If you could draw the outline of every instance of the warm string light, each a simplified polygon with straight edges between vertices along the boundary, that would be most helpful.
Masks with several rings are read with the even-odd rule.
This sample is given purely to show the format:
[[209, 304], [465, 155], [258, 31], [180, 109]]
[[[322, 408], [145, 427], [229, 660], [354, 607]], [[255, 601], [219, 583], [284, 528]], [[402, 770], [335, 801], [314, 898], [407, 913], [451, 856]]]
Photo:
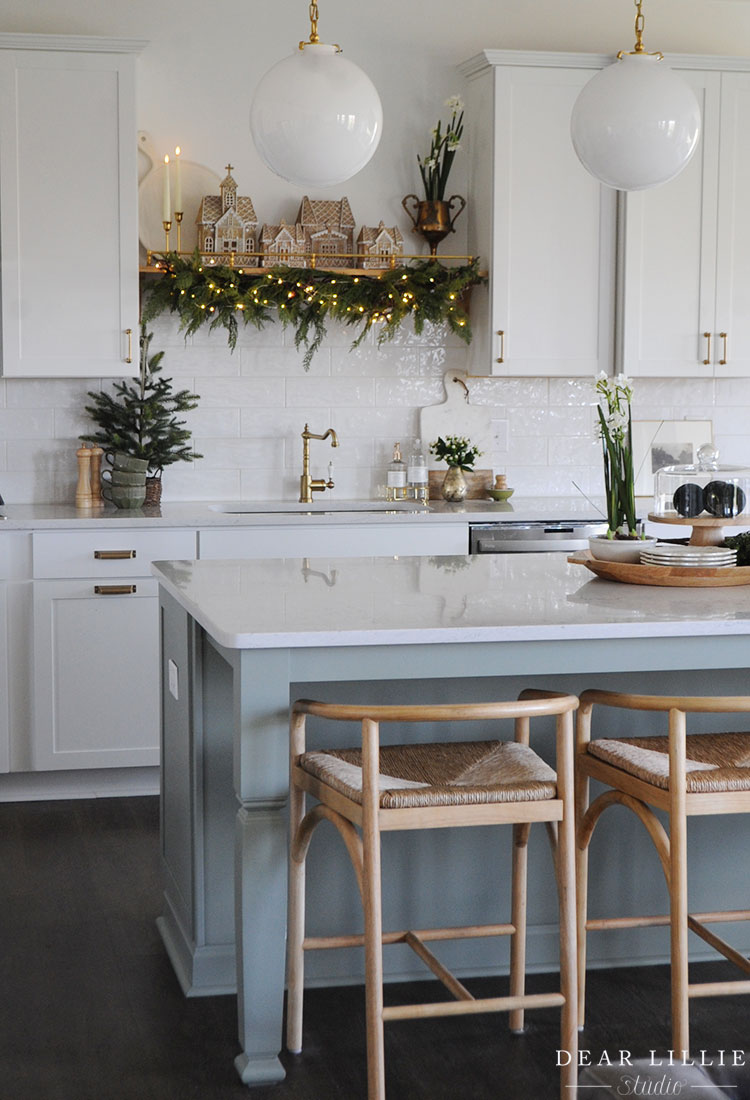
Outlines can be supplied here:
[[188, 334], [197, 330], [205, 320], [215, 327], [220, 324], [228, 330], [230, 346], [236, 342], [239, 316], [261, 328], [273, 319], [271, 311], [285, 324], [295, 327], [297, 347], [303, 346], [305, 367], [321, 343], [328, 321], [340, 319], [357, 326], [356, 346], [372, 326], [378, 326], [378, 342], [390, 338], [405, 319], [412, 317], [417, 333], [426, 322], [447, 322], [453, 331], [467, 341], [471, 335], [461, 296], [469, 286], [482, 281], [475, 262], [451, 269], [427, 260], [406, 270], [395, 267], [368, 277], [309, 269], [304, 275], [292, 267], [244, 275], [236, 269], [185, 261], [172, 254], [163, 258], [166, 279], [155, 287], [160, 302], [148, 316], [156, 316], [163, 309], [176, 307]]

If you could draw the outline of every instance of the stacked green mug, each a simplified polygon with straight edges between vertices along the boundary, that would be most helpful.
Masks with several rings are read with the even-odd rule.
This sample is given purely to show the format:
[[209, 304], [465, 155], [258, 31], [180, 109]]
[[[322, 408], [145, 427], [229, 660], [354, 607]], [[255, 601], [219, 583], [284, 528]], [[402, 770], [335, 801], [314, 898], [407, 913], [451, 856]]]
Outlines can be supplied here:
[[133, 457], [122, 452], [106, 452], [105, 457], [112, 469], [102, 471], [102, 496], [120, 509], [134, 509], [142, 507], [146, 494], [146, 476], [148, 469], [148, 460]]

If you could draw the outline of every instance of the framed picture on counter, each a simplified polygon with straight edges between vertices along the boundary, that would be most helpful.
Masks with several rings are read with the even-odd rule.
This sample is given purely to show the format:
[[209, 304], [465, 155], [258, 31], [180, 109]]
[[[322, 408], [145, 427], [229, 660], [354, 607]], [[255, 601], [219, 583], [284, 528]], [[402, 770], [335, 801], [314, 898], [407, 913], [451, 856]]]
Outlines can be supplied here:
[[648, 496], [654, 493], [654, 473], [664, 466], [692, 464], [697, 461], [697, 450], [704, 444], [713, 442], [713, 426], [711, 420], [677, 420], [632, 421], [633, 460], [636, 496]]

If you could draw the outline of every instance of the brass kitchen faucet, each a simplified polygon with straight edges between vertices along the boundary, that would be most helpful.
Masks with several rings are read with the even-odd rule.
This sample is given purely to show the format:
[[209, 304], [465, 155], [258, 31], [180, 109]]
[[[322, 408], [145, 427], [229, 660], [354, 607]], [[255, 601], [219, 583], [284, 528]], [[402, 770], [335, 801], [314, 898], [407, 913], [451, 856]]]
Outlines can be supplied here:
[[310, 476], [310, 439], [324, 440], [330, 436], [332, 447], [339, 447], [336, 431], [330, 428], [322, 435], [310, 432], [307, 422], [302, 433], [303, 445], [303, 469], [300, 481], [300, 503], [312, 503], [314, 492], [334, 488], [334, 480], [315, 479]]

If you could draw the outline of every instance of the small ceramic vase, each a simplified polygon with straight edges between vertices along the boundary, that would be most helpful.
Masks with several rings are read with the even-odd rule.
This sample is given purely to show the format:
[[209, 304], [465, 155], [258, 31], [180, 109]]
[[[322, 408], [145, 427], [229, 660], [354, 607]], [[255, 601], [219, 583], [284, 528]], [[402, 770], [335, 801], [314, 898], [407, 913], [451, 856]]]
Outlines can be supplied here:
[[466, 498], [468, 486], [463, 472], [460, 467], [449, 467], [442, 485], [442, 495], [445, 500], [451, 502], [461, 502]]

